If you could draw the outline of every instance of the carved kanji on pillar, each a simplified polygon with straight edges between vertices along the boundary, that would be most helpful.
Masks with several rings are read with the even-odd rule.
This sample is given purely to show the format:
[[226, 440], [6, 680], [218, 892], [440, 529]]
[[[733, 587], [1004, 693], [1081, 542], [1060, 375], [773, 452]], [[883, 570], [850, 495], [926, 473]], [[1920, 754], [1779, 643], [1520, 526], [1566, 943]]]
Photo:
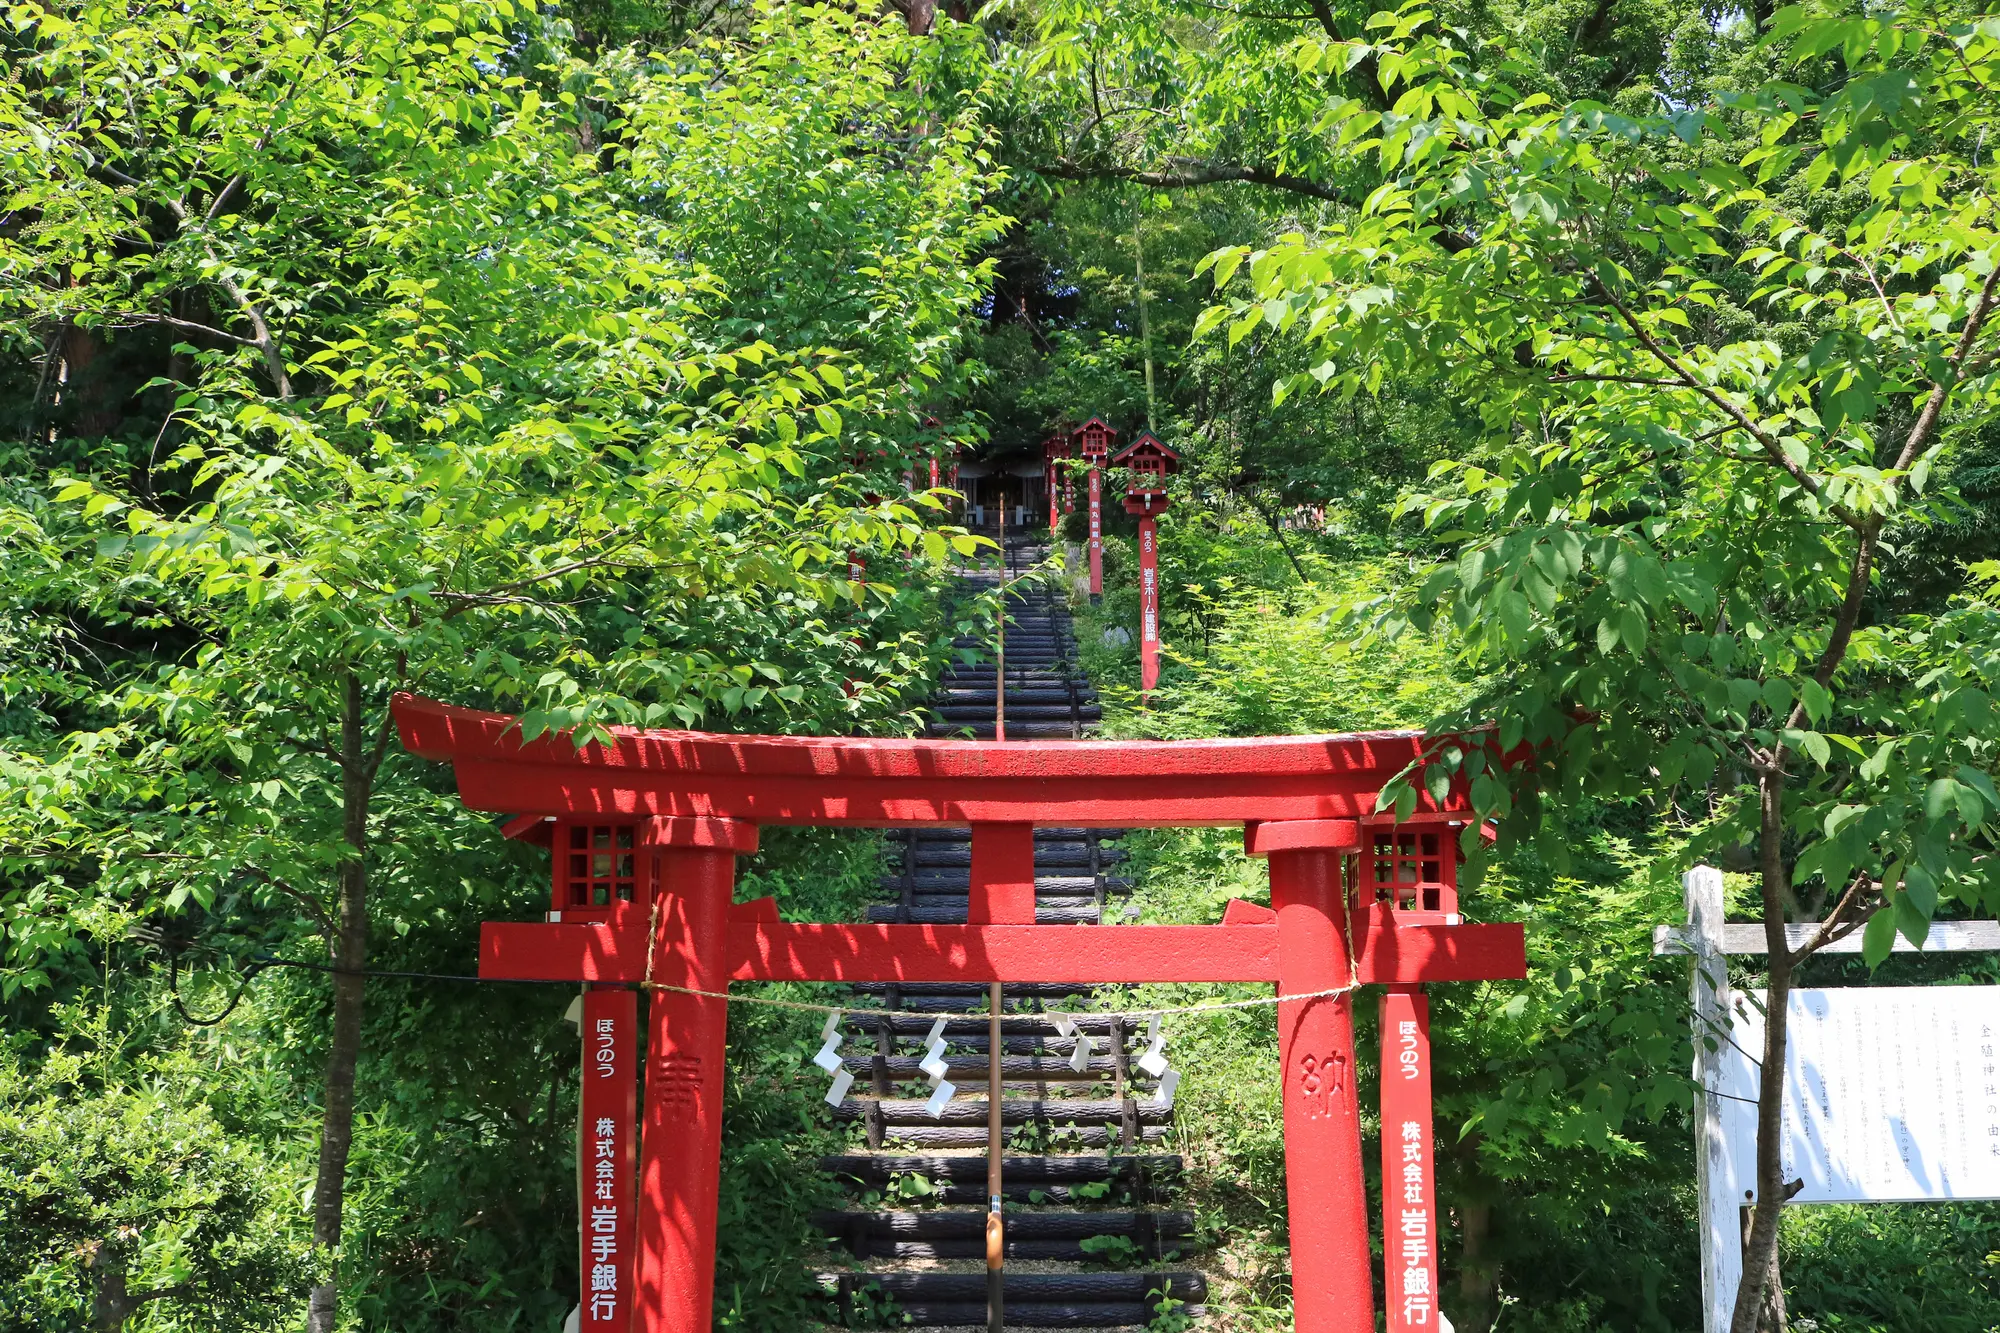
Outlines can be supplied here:
[[[718, 997], [732, 981], [949, 982], [1263, 982], [1277, 985], [1296, 1328], [1316, 1333], [1367, 1333], [1374, 1324], [1352, 1017], [1354, 985], [1384, 984], [1420, 1009], [1419, 984], [1524, 976], [1524, 939], [1519, 925], [1461, 923], [1456, 912], [1454, 841], [1470, 818], [1456, 789], [1394, 826], [1374, 814], [1380, 787], [1425, 754], [1418, 732], [1180, 742], [1019, 742], [763, 737], [614, 729], [611, 742], [577, 748], [559, 734], [523, 743], [515, 719], [400, 695], [393, 706], [404, 745], [418, 755], [453, 761], [462, 799], [474, 809], [520, 814], [508, 830], [549, 842], [556, 859], [556, 901], [544, 922], [485, 922], [481, 936], [481, 976], [651, 986], [631, 1329], [636, 1333], [708, 1333], [712, 1290], [726, 1002]], [[1032, 924], [1034, 827], [1123, 827], [1243, 824], [1249, 853], [1270, 858], [1273, 908], [1232, 902], [1221, 925], [1080, 929]], [[974, 923], [956, 926], [783, 923], [769, 900], [731, 905], [735, 856], [754, 851], [760, 824], [971, 826]], [[1421, 1206], [1399, 1202], [1390, 1236], [1395, 1329], [1415, 1328], [1418, 1289], [1436, 1276], [1407, 1261], [1403, 1227], [1424, 1227], [1434, 1256], [1437, 1212], [1427, 1178]], [[1400, 1101], [1384, 1109], [1428, 1135], [1428, 1099], [1398, 1073]]]

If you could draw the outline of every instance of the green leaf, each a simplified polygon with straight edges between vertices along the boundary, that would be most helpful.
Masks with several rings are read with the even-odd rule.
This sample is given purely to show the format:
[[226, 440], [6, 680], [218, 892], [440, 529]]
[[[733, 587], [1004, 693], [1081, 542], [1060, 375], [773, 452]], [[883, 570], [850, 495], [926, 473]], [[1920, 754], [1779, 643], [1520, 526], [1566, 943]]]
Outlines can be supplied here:
[[1876, 968], [1891, 955], [1896, 935], [1896, 915], [1894, 910], [1886, 906], [1875, 911], [1869, 918], [1863, 929], [1863, 957], [1869, 967]]

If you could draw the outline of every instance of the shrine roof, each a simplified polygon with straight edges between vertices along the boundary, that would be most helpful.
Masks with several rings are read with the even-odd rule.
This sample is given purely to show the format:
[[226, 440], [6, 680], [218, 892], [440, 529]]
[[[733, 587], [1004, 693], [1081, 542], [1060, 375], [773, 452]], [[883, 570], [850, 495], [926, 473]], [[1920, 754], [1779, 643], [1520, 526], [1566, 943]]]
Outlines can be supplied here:
[[[1423, 752], [1423, 732], [1409, 731], [1182, 741], [976, 741], [935, 739], [772, 736], [612, 728], [612, 743], [575, 746], [558, 732], [523, 742], [515, 717], [401, 694], [392, 703], [403, 746], [420, 757], [453, 762], [463, 798], [474, 809], [511, 813], [726, 816], [770, 823], [853, 824], [958, 824], [988, 820], [1103, 827], [1245, 823], [1276, 819], [1361, 818], [1374, 814], [1376, 793]], [[1455, 797], [1443, 808], [1425, 798], [1423, 808], [1434, 816], [1465, 809]]]

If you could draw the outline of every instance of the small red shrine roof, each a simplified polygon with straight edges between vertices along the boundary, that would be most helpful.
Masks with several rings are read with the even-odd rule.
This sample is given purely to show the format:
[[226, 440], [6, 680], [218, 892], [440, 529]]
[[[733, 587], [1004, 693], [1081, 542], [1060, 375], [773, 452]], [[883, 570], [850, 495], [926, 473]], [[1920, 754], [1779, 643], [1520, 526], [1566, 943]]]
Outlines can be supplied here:
[[1112, 459], [1113, 465], [1124, 464], [1133, 459], [1150, 457], [1161, 458], [1170, 463], [1178, 463], [1181, 457], [1148, 429], [1142, 432]]
[[[969, 741], [930, 739], [762, 736], [613, 728], [611, 743], [574, 747], [566, 735], [553, 733], [523, 742], [515, 717], [399, 694], [391, 706], [404, 747], [420, 757], [453, 762], [462, 798], [470, 808], [513, 814], [674, 815], [723, 816], [763, 823], [882, 825], [1014, 822], [1061, 826], [1129, 827], [1371, 817], [1380, 788], [1424, 752], [1424, 734], [1410, 731], [1183, 741]], [[1455, 793], [1443, 808], [1422, 798], [1428, 818], [1464, 816], [1466, 803]]]

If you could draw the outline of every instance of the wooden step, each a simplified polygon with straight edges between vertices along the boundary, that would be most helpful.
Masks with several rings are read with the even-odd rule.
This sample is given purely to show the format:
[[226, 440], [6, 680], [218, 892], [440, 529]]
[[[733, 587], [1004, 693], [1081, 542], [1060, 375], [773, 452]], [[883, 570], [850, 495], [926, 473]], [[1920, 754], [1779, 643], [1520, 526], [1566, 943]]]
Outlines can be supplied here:
[[[885, 1136], [907, 1146], [919, 1148], [984, 1148], [987, 1141], [987, 1131], [983, 1123], [969, 1126], [938, 1125], [930, 1123], [925, 1116], [925, 1123], [916, 1125], [892, 1125], [885, 1128]], [[1057, 1124], [1052, 1132], [1059, 1131], [1063, 1140], [1062, 1144], [1084, 1149], [1101, 1149], [1125, 1144], [1125, 1137], [1119, 1129], [1098, 1124], [1078, 1124], [1073, 1127]], [[1156, 1143], [1164, 1140], [1168, 1132], [1166, 1125], [1141, 1125], [1137, 1131], [1138, 1142]]]
[[[908, 911], [907, 921], [919, 924], [964, 924], [968, 916], [967, 900], [963, 898], [949, 899], [940, 897], [936, 901], [915, 906]], [[1093, 900], [1037, 905], [1036, 924], [1099, 924], [1099, 914]], [[869, 923], [894, 923], [905, 919], [899, 904], [877, 904], [866, 909]]]
[[[988, 1119], [988, 1103], [983, 1095], [960, 1097], [944, 1105], [938, 1117], [931, 1117], [922, 1098], [876, 1098], [853, 1095], [834, 1111], [835, 1120], [853, 1122], [870, 1118], [873, 1106], [880, 1104], [882, 1121], [891, 1128], [907, 1126], [955, 1127], [975, 1124], [983, 1131]], [[1079, 1126], [1119, 1122], [1125, 1105], [1117, 1099], [1073, 1098], [1004, 1099], [1001, 1104], [1003, 1126], [1012, 1127], [1037, 1122], [1059, 1126], [1074, 1122]], [[1172, 1111], [1149, 1098], [1136, 1102], [1140, 1125], [1163, 1125], [1172, 1119]]]

